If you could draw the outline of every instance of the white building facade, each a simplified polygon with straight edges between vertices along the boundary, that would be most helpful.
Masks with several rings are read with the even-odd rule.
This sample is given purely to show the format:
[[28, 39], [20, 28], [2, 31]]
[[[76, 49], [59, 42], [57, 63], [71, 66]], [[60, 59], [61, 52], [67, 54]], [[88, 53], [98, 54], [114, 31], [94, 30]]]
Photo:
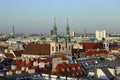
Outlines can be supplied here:
[[104, 30], [96, 30], [96, 38], [99, 40], [103, 40], [103, 38], [106, 38], [106, 31]]
[[72, 50], [72, 43], [66, 42], [60, 42], [56, 43], [54, 42], [50, 42], [51, 47], [50, 48], [50, 54], [57, 54], [62, 53], [66, 53], [70, 54]]

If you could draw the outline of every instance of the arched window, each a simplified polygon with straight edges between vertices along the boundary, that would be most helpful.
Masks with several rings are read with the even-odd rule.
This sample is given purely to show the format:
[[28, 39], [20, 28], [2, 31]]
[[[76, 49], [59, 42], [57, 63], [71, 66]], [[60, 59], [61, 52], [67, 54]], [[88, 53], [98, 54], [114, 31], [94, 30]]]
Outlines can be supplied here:
[[54, 51], [54, 47], [52, 47], [52, 51]]

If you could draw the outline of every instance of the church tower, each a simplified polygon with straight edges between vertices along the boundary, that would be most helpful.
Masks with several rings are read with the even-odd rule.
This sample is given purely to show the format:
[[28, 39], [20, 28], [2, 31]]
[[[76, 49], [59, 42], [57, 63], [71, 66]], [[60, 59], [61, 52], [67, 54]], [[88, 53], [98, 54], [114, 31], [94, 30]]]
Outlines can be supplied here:
[[67, 18], [66, 30], [64, 37], [65, 38], [65, 42], [70, 42], [70, 34], [69, 30], [70, 32], [68, 21], [68, 20]]
[[56, 18], [54, 16], [54, 24], [52, 32], [52, 36], [51, 37], [52, 41], [57, 42], [58, 41], [57, 32], [56, 22]]
[[87, 37], [86, 27], [84, 30], [84, 37]]

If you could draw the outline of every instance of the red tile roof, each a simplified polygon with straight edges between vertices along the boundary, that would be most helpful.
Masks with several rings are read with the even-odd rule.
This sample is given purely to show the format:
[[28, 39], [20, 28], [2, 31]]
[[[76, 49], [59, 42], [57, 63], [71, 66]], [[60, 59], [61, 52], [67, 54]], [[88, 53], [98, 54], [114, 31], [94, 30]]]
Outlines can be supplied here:
[[[66, 64], [66, 63], [59, 64], [56, 66], [56, 73], [60, 75], [70, 74], [69, 75], [75, 74], [76, 73], [77, 76], [80, 73], [80, 74], [84, 74], [82, 69], [79, 64], [76, 63], [73, 64]], [[66, 71], [65, 70], [66, 69]], [[69, 69], [67, 70], [67, 69]], [[68, 70], [70, 70], [68, 71]], [[74, 68], [74, 69], [73, 68]]]
[[39, 58], [38, 59], [37, 58], [38, 62], [42, 62], [47, 63], [48, 62], [52, 62], [52, 58], [47, 58], [43, 59]]
[[37, 44], [31, 43], [29, 44], [28, 44], [26, 48], [23, 52], [23, 54], [27, 54], [38, 55], [49, 55], [50, 53], [50, 44]]
[[84, 51], [88, 50], [89, 49], [99, 49], [97, 48], [102, 49], [103, 49], [103, 43], [99, 43], [89, 42], [84, 42], [82, 43]]
[[24, 66], [30, 68], [33, 66], [33, 61], [30, 61], [29, 63]]
[[22, 59], [14, 61], [11, 63], [14, 65], [19, 65], [22, 61]]
[[62, 55], [57, 55], [56, 58], [61, 58], [62, 60], [66, 60], [70, 59], [65, 56], [61, 54]]
[[88, 49], [90, 50], [86, 50], [86, 55], [90, 55], [88, 56], [99, 54], [108, 54], [108, 51], [107, 50], [103, 50], [93, 49]]
[[4, 53], [4, 56], [8, 58], [15, 58], [15, 55], [12, 53]]
[[98, 42], [100, 43], [88, 42], [83, 42], [78, 44], [82, 45], [81, 44], [83, 45], [83, 49], [78, 49], [80, 50], [76, 49], [73, 48], [72, 51], [73, 54], [77, 54], [81, 52], [84, 52], [89, 49], [103, 49], [104, 47], [103, 48], [103, 43]]
[[21, 67], [25, 67], [26, 63], [25, 59], [24, 61], [23, 61], [17, 66]]

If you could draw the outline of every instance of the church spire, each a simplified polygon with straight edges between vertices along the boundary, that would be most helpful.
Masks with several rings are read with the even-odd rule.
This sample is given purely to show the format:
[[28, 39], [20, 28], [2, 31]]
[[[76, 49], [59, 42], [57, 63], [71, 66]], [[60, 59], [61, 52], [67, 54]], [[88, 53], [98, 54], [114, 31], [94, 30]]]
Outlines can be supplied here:
[[54, 26], [56, 26], [56, 17], [54, 17]]
[[69, 35], [69, 29], [68, 18], [67, 19], [66, 30], [66, 35]]
[[54, 16], [54, 25], [53, 30], [53, 34], [57, 35], [57, 31], [56, 22], [56, 18]]
[[68, 42], [70, 42], [70, 31], [69, 33], [70, 28], [69, 30], [68, 18], [67, 18], [66, 31], [65, 35], [64, 38], [65, 36], [65, 41]]
[[84, 37], [87, 37], [86, 27], [84, 30]]
[[54, 16], [54, 24], [52, 32], [52, 39], [51, 37], [52, 41], [57, 42], [58, 40], [57, 31], [56, 22], [56, 18]]
[[69, 27], [68, 21], [68, 17], [67, 20], [67, 27]]

